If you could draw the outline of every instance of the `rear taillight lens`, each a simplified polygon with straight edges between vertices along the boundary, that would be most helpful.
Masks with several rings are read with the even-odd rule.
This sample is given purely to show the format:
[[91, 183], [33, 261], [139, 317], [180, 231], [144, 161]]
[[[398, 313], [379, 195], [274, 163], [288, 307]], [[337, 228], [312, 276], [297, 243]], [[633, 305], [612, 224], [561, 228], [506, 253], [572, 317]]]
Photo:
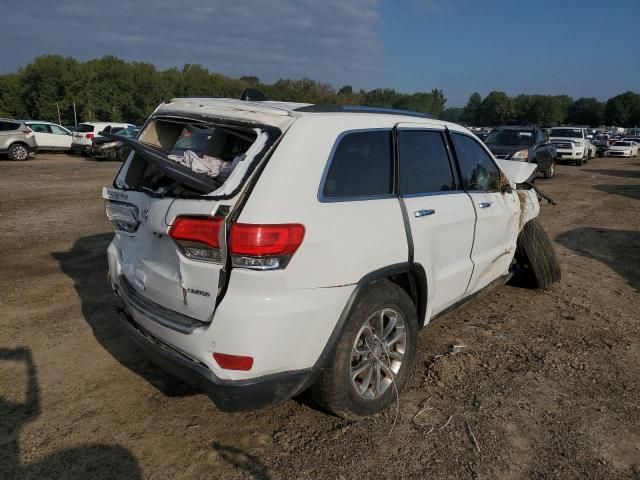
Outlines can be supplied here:
[[138, 215], [138, 211], [136, 206], [130, 204], [107, 201], [105, 208], [107, 217], [113, 224], [116, 230], [123, 231], [127, 233], [132, 233], [136, 231], [139, 225]]
[[87, 133], [86, 136], [87, 139], [92, 139], [96, 136], [92, 133]]
[[220, 247], [221, 228], [224, 220], [220, 217], [177, 217], [169, 229], [169, 234], [181, 248], [184, 255], [192, 259], [205, 261], [220, 262], [222, 257]]
[[253, 357], [245, 356], [233, 355], [214, 352], [213, 356], [215, 360], [221, 368], [228, 370], [232, 370], [247, 371], [251, 369], [253, 364]]
[[300, 224], [272, 224], [268, 225], [258, 224], [239, 224], [231, 225], [229, 240], [229, 249], [234, 267], [262, 270], [271, 270], [284, 268], [303, 241], [305, 230], [304, 226]]

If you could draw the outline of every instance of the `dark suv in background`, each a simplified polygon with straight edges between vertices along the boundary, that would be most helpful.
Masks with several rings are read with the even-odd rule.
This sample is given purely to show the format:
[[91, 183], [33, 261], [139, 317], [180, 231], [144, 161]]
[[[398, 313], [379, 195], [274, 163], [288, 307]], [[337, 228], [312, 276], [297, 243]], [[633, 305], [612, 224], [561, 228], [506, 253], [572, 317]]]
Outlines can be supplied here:
[[555, 146], [548, 141], [541, 128], [533, 126], [501, 126], [492, 130], [484, 140], [484, 142], [496, 158], [533, 163], [537, 164], [537, 171], [543, 174], [545, 178], [552, 178], [555, 172], [556, 154]]

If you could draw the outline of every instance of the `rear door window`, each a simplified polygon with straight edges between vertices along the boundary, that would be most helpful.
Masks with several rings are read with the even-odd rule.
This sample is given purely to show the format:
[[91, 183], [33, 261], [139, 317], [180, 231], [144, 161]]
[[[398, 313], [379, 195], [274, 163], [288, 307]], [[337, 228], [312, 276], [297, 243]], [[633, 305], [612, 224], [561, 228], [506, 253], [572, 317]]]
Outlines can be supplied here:
[[50, 127], [53, 134], [60, 135], [69, 135], [69, 132], [61, 127], [60, 127], [56, 125], [51, 125]]
[[448, 154], [442, 133], [438, 131], [399, 130], [400, 179], [400, 194], [427, 194], [451, 191], [456, 189], [456, 185]]
[[322, 193], [325, 198], [341, 198], [374, 197], [389, 195], [393, 193], [392, 182], [392, 164], [391, 147], [392, 139], [391, 130], [373, 130], [369, 131], [359, 131], [347, 133], [340, 138], [332, 156], [323, 187]]
[[41, 133], [52, 133], [51, 128], [48, 124], [30, 124], [29, 126], [34, 132]]
[[462, 176], [462, 180], [466, 190], [472, 191], [493, 192], [497, 191], [500, 175], [499, 169], [492, 160], [484, 149], [478, 142], [469, 136], [457, 133], [452, 133], [452, 137]]

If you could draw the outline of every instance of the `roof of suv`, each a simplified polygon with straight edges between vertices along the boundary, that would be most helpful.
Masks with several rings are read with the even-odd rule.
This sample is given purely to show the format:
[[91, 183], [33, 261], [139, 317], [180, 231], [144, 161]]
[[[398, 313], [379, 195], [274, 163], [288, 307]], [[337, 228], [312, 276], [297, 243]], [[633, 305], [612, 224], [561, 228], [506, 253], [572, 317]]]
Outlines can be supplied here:
[[334, 115], [338, 116], [349, 115], [382, 115], [398, 117], [395, 122], [413, 122], [424, 120], [441, 125], [448, 125], [450, 123], [432, 119], [425, 114], [411, 111], [372, 107], [345, 105], [331, 105], [270, 101], [252, 101], [224, 98], [198, 97], [189, 97], [187, 98], [174, 98], [169, 102], [162, 104], [157, 108], [155, 113], [171, 115], [171, 114], [188, 115], [199, 114], [212, 117], [218, 116], [239, 119], [276, 126], [283, 126], [292, 122], [294, 117], [313, 115]]

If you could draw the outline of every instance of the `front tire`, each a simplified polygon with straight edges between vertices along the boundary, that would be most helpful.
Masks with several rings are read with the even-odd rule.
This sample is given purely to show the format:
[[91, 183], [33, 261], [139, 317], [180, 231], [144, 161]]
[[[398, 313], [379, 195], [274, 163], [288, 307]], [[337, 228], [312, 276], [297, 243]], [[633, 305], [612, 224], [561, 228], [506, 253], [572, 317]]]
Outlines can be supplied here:
[[548, 168], [543, 171], [544, 178], [549, 179], [551, 179], [554, 175], [555, 171], [555, 167], [556, 163], [554, 159], [551, 164]]
[[381, 412], [393, 402], [406, 382], [412, 368], [417, 346], [417, 319], [415, 305], [405, 291], [397, 285], [387, 280], [381, 280], [368, 287], [349, 315], [344, 331], [326, 368], [321, 371], [318, 379], [311, 389], [313, 398], [320, 404], [337, 415], [347, 419], [358, 419]]
[[524, 285], [534, 288], [547, 288], [561, 279], [561, 268], [555, 250], [544, 229], [538, 220], [534, 218], [525, 224], [518, 237], [515, 258], [517, 268], [515, 279]]
[[27, 146], [22, 143], [14, 143], [9, 149], [8, 153], [8, 157], [12, 160], [17, 161], [24, 161], [28, 160], [29, 155], [29, 151]]

